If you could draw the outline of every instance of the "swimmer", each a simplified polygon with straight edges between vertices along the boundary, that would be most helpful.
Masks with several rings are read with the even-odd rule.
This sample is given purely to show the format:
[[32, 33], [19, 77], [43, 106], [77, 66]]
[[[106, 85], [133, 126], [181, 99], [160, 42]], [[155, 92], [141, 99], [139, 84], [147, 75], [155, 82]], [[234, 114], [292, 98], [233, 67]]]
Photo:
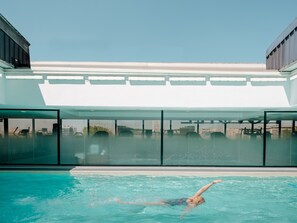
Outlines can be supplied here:
[[119, 199], [117, 199], [117, 203], [128, 204], [136, 205], [155, 206], [175, 206], [182, 205], [186, 206], [186, 207], [180, 217], [180, 219], [181, 219], [191, 210], [197, 206], [204, 203], [206, 201], [205, 200], [201, 195], [213, 185], [222, 182], [222, 180], [215, 180], [210, 183], [204, 186], [197, 191], [193, 196], [186, 198], [172, 199], [168, 199], [162, 200], [155, 202], [144, 202], [140, 203], [136, 202], [124, 202]]

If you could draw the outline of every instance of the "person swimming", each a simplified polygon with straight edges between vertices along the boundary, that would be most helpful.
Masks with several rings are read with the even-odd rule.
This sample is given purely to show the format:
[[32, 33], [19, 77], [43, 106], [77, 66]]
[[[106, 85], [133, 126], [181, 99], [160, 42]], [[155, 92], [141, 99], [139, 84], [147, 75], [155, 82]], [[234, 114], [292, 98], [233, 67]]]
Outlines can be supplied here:
[[192, 196], [187, 198], [169, 199], [162, 200], [155, 202], [141, 202], [143, 203], [137, 202], [124, 202], [119, 199], [117, 199], [118, 204], [119, 203], [136, 205], [155, 206], [163, 206], [161, 205], [170, 206], [186, 206], [179, 219], [183, 218], [184, 215], [197, 206], [204, 203], [206, 201], [205, 200], [201, 195], [206, 191], [213, 185], [222, 182], [222, 180], [215, 180], [210, 183], [206, 185], [201, 188]]
[[182, 198], [178, 199], [168, 199], [163, 201], [165, 205], [173, 206], [186, 205], [187, 205], [187, 202], [186, 202], [188, 198]]

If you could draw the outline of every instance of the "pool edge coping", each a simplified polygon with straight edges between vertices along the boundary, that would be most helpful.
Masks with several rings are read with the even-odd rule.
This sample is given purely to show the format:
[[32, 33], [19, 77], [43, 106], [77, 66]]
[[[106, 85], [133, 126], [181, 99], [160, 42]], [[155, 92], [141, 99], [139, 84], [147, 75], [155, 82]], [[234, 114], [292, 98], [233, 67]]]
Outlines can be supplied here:
[[69, 172], [73, 175], [87, 175], [91, 174], [108, 175], [124, 176], [129, 175], [146, 175], [169, 176], [233, 176], [270, 177], [284, 176], [297, 177], [297, 167], [287, 167], [283, 168], [271, 167], [170, 167], [134, 166], [59, 166], [31, 165], [0, 165], [0, 173], [4, 171], [32, 171], [36, 172], [53, 171], [64, 171]]

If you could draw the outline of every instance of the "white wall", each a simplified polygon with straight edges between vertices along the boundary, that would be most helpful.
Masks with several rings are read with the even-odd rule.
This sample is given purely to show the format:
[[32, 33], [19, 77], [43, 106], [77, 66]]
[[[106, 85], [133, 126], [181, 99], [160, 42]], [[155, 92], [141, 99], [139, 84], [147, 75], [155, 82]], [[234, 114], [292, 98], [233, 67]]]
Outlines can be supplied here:
[[39, 84], [43, 82], [43, 80], [12, 80], [6, 79], [6, 105], [9, 106], [16, 106], [20, 108], [25, 108], [29, 107], [35, 108], [33, 107], [41, 108], [45, 107], [45, 102], [44, 104], [43, 96], [39, 88]]
[[125, 107], [163, 107], [167, 108], [186, 107], [194, 108], [237, 107], [288, 107], [289, 103], [284, 86], [214, 86], [210, 85], [200, 86], [186, 86], [182, 85], [178, 86], [164, 85], [101, 85], [82, 85], [84, 84], [71, 85], [45, 84], [40, 84], [40, 89], [46, 105], [57, 106], [80, 106]]
[[55, 83], [51, 83], [47, 80], [6, 80], [6, 103], [9, 105], [26, 107], [30, 106], [42, 108], [46, 106], [52, 106], [56, 107], [63, 106], [117, 107], [168, 108], [269, 108], [278, 107], [285, 108], [289, 107], [289, 97], [284, 84], [277, 83], [253, 84], [249, 82], [245, 85], [233, 85], [227, 84], [213, 85], [208, 82], [202, 85], [172, 85], [166, 81], [166, 85], [130, 85], [129, 83], [112, 85], [108, 84], [91, 84], [87, 81], [80, 81], [76, 83], [72, 81], [55, 81]]

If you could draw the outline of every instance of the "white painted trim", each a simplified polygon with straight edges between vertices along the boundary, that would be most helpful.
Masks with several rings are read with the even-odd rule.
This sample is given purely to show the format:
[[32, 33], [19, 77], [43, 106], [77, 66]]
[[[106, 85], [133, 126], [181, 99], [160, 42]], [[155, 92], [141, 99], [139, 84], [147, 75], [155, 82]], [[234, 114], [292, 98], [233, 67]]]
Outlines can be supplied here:
[[170, 77], [169, 80], [172, 81], [182, 81], [197, 82], [202, 82], [206, 81], [206, 78], [204, 77]]
[[20, 75], [8, 75], [7, 74], [6, 79], [17, 79], [22, 80], [20, 79], [33, 80], [39, 80], [43, 79], [43, 76], [37, 75], [31, 76], [33, 75], [28, 76]]
[[129, 77], [129, 81], [165, 81], [165, 77]]
[[287, 80], [287, 78], [273, 78], [269, 77], [267, 78], [251, 78], [251, 82], [286, 82]]
[[245, 82], [246, 80], [246, 78], [234, 77], [212, 77], [211, 76], [210, 81], [228, 81], [226, 82], [230, 81], [241, 82]]
[[84, 77], [82, 76], [47, 76], [47, 79], [50, 80], [84, 80]]
[[123, 62], [31, 62], [33, 72], [42, 73], [48, 73], [52, 74], [56, 73], [63, 74], [64, 72], [68, 74], [76, 72], [81, 72], [85, 74], [120, 73], [127, 73], [131, 76], [161, 76], [167, 74], [167, 76], [175, 76], [188, 75], [192, 76], [201, 75], [221, 75], [230, 76], [255, 75], [265, 76], [269, 75], [274, 76], [283, 76], [278, 70], [266, 70], [265, 64], [261, 64], [223, 63], [167, 63]]
[[117, 76], [90, 76], [89, 75], [88, 80], [111, 80], [124, 81], [125, 79], [125, 77]]

